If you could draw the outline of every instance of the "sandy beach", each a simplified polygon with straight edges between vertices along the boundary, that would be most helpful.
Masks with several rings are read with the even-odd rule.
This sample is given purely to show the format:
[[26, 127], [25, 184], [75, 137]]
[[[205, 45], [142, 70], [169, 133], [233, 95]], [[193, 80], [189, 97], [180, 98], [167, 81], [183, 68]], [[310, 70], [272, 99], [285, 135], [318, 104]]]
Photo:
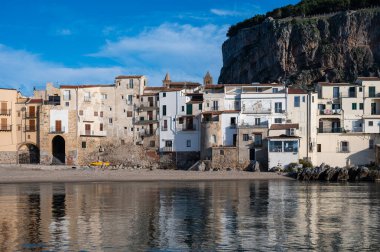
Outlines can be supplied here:
[[22, 183], [45, 182], [111, 182], [134, 181], [187, 181], [242, 180], [292, 180], [292, 178], [274, 173], [257, 173], [237, 171], [209, 171], [205, 172], [193, 171], [165, 170], [115, 170], [104, 170], [97, 168], [79, 168], [65, 167], [43, 166], [0, 166], [0, 183]]

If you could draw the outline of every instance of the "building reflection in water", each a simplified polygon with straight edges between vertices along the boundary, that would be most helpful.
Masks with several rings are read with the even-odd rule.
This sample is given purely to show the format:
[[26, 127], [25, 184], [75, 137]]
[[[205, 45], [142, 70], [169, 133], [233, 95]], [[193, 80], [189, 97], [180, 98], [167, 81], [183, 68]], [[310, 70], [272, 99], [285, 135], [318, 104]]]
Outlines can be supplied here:
[[0, 185], [0, 251], [30, 250], [34, 251], [59, 250], [87, 251], [102, 250], [116, 251], [177, 250], [181, 251], [218, 250], [251, 250], [259, 248], [263, 250], [308, 249], [334, 250], [363, 249], [378, 250], [377, 235], [380, 230], [379, 212], [380, 208], [380, 192], [378, 184], [309, 184], [281, 181], [230, 181], [226, 182], [131, 183], [35, 184]]

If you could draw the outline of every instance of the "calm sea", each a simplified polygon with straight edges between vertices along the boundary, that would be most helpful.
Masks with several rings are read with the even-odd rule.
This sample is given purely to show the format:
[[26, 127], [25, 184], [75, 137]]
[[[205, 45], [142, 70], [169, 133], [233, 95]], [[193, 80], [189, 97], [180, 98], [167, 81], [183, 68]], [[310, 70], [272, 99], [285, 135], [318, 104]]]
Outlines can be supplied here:
[[380, 184], [365, 183], [337, 184], [304, 183], [293, 181], [230, 181], [228, 182], [172, 182], [122, 183], [8, 184], [0, 185], [0, 251], [254, 251], [281, 251], [308, 250], [331, 251], [364, 250], [380, 251]]

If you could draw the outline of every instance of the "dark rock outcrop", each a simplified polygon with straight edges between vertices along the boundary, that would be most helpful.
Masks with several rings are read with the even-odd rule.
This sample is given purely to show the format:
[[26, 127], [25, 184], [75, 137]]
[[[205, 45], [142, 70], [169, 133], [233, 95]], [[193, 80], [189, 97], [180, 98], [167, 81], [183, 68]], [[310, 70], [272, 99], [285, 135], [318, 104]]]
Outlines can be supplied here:
[[294, 83], [300, 86], [326, 80], [333, 82], [342, 81], [353, 81], [359, 76], [367, 76], [380, 75], [380, 8], [342, 12], [321, 16], [304, 18], [299, 17], [274, 20], [269, 18], [261, 24], [248, 28], [239, 30], [237, 34], [228, 39], [223, 45], [223, 65], [219, 79], [219, 83], [285, 82], [290, 84]]

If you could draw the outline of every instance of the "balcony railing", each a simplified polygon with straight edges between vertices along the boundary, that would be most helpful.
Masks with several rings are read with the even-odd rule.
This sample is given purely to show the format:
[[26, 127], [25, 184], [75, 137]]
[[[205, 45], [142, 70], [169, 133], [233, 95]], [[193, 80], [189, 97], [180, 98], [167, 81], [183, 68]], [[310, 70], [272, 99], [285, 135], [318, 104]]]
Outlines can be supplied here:
[[27, 125], [24, 127], [24, 131], [27, 132], [36, 132], [36, 130], [37, 130], [35, 125]]
[[196, 131], [196, 125], [192, 124], [187, 125], [185, 124], [179, 124], [178, 126], [177, 124], [177, 129], [180, 131]]
[[358, 133], [363, 132], [363, 128], [361, 127], [354, 127], [350, 130], [346, 130], [347, 133], [351, 132], [356, 133]]
[[61, 134], [65, 132], [65, 127], [57, 128], [55, 126], [51, 126], [53, 127], [50, 127], [50, 129], [49, 133], [54, 134]]
[[340, 109], [322, 109], [324, 110], [319, 110], [319, 115], [340, 115], [342, 114], [342, 110]]
[[157, 102], [142, 102], [141, 104], [140, 102], [139, 109], [142, 110], [151, 110], [158, 109], [158, 107]]
[[255, 124], [251, 124], [241, 123], [243, 124], [239, 124], [239, 128], [268, 128], [268, 123]]
[[156, 131], [154, 130], [148, 130], [142, 129], [141, 131], [140, 129], [139, 136], [142, 137], [150, 137], [156, 135]]
[[161, 152], [173, 152], [173, 147], [163, 147], [162, 149], [161, 147]]
[[11, 114], [11, 109], [5, 110], [7, 109], [1, 109], [0, 111], [0, 115], [10, 116]]
[[106, 131], [101, 131], [87, 130], [83, 130], [85, 131], [80, 131], [80, 136], [96, 136], [103, 137], [107, 136], [107, 135]]
[[2, 131], [3, 132], [12, 131], [12, 125], [0, 125], [0, 133]]
[[242, 108], [242, 113], [251, 114], [271, 114], [272, 112], [271, 108], [259, 108], [247, 107], [243, 105]]
[[91, 97], [84, 97], [84, 102], [91, 102]]
[[36, 118], [37, 118], [37, 113], [24, 113], [23, 118], [23, 119]]
[[168, 131], [168, 127], [161, 126], [161, 131]]
[[344, 129], [345, 128], [318, 128], [318, 133], [341, 133], [345, 132]]
[[350, 153], [350, 149], [349, 146], [342, 146], [336, 150], [338, 151], [336, 152], [341, 153]]

